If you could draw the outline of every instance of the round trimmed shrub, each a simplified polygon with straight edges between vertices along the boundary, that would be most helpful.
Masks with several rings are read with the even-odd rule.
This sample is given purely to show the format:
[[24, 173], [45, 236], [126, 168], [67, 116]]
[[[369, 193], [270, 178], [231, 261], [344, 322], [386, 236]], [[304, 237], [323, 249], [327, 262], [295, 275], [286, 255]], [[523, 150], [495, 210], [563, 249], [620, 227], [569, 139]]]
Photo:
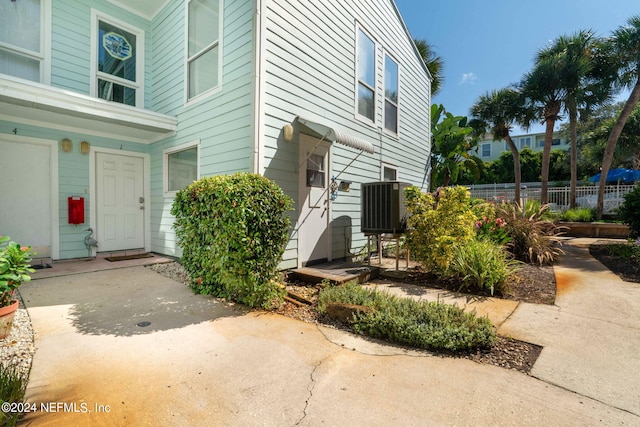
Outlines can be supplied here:
[[283, 290], [276, 280], [278, 266], [288, 239], [290, 221], [286, 213], [292, 206], [292, 200], [275, 183], [258, 174], [237, 173], [232, 175], [217, 176], [202, 178], [177, 193], [171, 212], [176, 218], [174, 226], [179, 244], [183, 251], [181, 263], [190, 276], [190, 285], [195, 292], [223, 297], [241, 302], [252, 307], [257, 306], [268, 308], [281, 299]]

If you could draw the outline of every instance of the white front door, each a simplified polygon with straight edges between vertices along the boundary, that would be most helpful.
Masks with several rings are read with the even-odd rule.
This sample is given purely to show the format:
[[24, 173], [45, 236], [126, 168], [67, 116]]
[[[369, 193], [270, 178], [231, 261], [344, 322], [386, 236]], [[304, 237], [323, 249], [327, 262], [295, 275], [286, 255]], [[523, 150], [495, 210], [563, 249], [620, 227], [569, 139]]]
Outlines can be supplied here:
[[11, 141], [8, 137], [0, 137], [0, 235], [8, 235], [14, 241], [25, 246], [31, 246], [37, 258], [52, 258], [52, 195], [51, 191], [52, 171], [52, 146], [33, 142], [27, 139]]
[[298, 267], [310, 263], [331, 260], [330, 248], [329, 207], [329, 145], [323, 142], [318, 145], [319, 139], [300, 133], [299, 204], [298, 215]]
[[97, 252], [144, 248], [145, 239], [144, 232], [144, 210], [145, 206], [144, 193], [144, 161], [142, 157], [103, 153], [98, 152], [96, 156], [96, 212], [97, 216], [96, 233], [98, 244]]

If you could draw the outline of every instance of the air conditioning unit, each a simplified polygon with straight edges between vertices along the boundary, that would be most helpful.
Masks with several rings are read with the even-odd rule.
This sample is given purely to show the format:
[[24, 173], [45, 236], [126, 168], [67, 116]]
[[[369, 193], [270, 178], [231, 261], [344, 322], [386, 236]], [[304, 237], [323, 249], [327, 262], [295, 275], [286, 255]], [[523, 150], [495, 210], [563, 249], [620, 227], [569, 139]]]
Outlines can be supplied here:
[[362, 233], [379, 234], [388, 233], [397, 234], [405, 232], [407, 226], [406, 222], [405, 189], [412, 184], [395, 181], [386, 181], [384, 182], [378, 182], [362, 184], [361, 201], [361, 229]]

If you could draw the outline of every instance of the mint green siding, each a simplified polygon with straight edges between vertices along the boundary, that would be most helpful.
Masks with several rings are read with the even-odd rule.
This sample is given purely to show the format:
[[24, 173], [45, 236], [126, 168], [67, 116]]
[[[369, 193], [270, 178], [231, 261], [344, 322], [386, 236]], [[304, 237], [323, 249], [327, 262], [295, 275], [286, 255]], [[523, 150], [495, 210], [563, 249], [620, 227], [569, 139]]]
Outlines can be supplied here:
[[[151, 43], [149, 31], [150, 27], [150, 22], [115, 5], [104, 0], [52, 0], [51, 35], [51, 85], [60, 88], [88, 95], [90, 91], [90, 78], [89, 74], [91, 49], [91, 12], [92, 8], [104, 14], [137, 28], [145, 33], [145, 60], [147, 64], [151, 63], [150, 47]], [[152, 81], [152, 69], [147, 65], [145, 69], [145, 108], [150, 108], [151, 97], [149, 88]]]
[[[58, 141], [69, 137], [75, 146], [71, 153], [58, 152], [59, 206], [59, 258], [64, 259], [88, 256], [84, 243], [85, 231], [91, 225], [91, 184], [90, 157], [79, 152], [80, 141], [87, 141], [94, 147], [144, 154], [149, 161], [149, 170], [145, 170], [150, 198], [144, 202], [151, 221], [145, 223], [150, 243], [149, 250], [170, 255], [180, 255], [172, 227], [174, 219], [170, 213], [173, 197], [164, 193], [164, 151], [185, 144], [199, 142], [199, 176], [234, 173], [240, 171], [261, 173], [277, 182], [296, 202], [296, 210], [291, 213], [292, 223], [297, 223], [299, 172], [298, 138], [285, 143], [281, 129], [298, 115], [319, 120], [375, 145], [374, 155], [336, 144], [331, 147], [331, 174], [353, 182], [350, 193], [342, 192], [331, 205], [332, 258], [341, 258], [362, 248], [366, 239], [360, 232], [360, 187], [362, 183], [380, 180], [382, 162], [397, 165], [400, 180], [420, 185], [424, 177], [424, 167], [428, 154], [430, 85], [428, 76], [398, 15], [393, 1], [223, 0], [222, 32], [219, 48], [222, 52], [220, 87], [191, 101], [186, 102], [186, 3], [182, 0], [170, 0], [150, 20], [104, 0], [51, 0], [51, 87], [90, 96], [91, 32], [92, 9], [144, 32], [144, 76], [144, 109], [166, 115], [165, 122], [176, 119], [176, 132], [171, 136], [152, 139], [136, 138], [125, 131], [118, 136], [80, 124], [41, 123], [24, 116], [16, 125], [9, 111], [0, 111], [0, 133], [10, 133], [16, 128], [19, 135]], [[361, 25], [376, 41], [376, 88], [375, 123], [359, 120], [355, 113], [356, 93], [356, 25]], [[399, 132], [394, 136], [383, 129], [384, 53], [391, 55], [399, 63]], [[85, 197], [85, 225], [67, 225], [67, 199], [70, 195]], [[293, 267], [298, 261], [297, 231], [293, 226], [281, 267]], [[98, 112], [92, 120], [111, 123], [112, 118]], [[348, 247], [344, 236], [347, 230], [353, 231], [353, 240]], [[37, 105], [24, 108], [41, 109]]]
[[[367, 2], [362, 0], [353, 2], [304, 0], [298, 1], [274, 0], [267, 3], [265, 118], [266, 132], [264, 155], [265, 175], [275, 180], [293, 197], [297, 199], [298, 185], [298, 142], [284, 143], [281, 134], [282, 125], [293, 121], [297, 115], [310, 118], [316, 117], [325, 124], [332, 125], [374, 144], [375, 154], [362, 153], [338, 144], [332, 146], [332, 175], [340, 175], [338, 179], [353, 181], [350, 192], [340, 192], [338, 198], [332, 202], [332, 258], [344, 258], [346, 251], [358, 252], [367, 241], [360, 231], [360, 184], [380, 180], [382, 162], [398, 166], [398, 179], [421, 186], [429, 150], [429, 123], [430, 81], [414, 49], [410, 36], [406, 31], [392, 1]], [[358, 119], [355, 114], [356, 25], [360, 25], [376, 40], [376, 87], [375, 124]], [[385, 51], [399, 63], [399, 135], [392, 135], [383, 129], [383, 64]], [[294, 231], [283, 261], [283, 266], [294, 266], [296, 262], [297, 235]], [[351, 227], [353, 241], [347, 249], [345, 242], [345, 228]]]
[[184, 3], [178, 1], [170, 2], [153, 20], [153, 37], [154, 79], [152, 91], [155, 111], [178, 116], [177, 136], [152, 144], [150, 148], [151, 158], [151, 250], [170, 255], [179, 255], [172, 226], [174, 217], [169, 213], [174, 198], [163, 194], [163, 150], [189, 142], [200, 140], [199, 158], [201, 177], [252, 170], [254, 138], [253, 95], [252, 75], [253, 67], [253, 2], [226, 0], [224, 6], [222, 45], [222, 87], [210, 95], [185, 104], [185, 9]]

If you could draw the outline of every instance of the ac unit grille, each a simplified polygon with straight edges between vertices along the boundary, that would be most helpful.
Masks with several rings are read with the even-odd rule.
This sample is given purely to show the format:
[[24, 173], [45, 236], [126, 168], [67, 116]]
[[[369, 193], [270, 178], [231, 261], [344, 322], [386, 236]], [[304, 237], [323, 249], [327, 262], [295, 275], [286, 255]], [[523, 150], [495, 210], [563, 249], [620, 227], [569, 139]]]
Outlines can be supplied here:
[[381, 234], [384, 233], [403, 233], [406, 229], [406, 212], [404, 190], [411, 184], [395, 181], [387, 181], [383, 182], [367, 183], [362, 185], [361, 216], [361, 231], [365, 233]]

